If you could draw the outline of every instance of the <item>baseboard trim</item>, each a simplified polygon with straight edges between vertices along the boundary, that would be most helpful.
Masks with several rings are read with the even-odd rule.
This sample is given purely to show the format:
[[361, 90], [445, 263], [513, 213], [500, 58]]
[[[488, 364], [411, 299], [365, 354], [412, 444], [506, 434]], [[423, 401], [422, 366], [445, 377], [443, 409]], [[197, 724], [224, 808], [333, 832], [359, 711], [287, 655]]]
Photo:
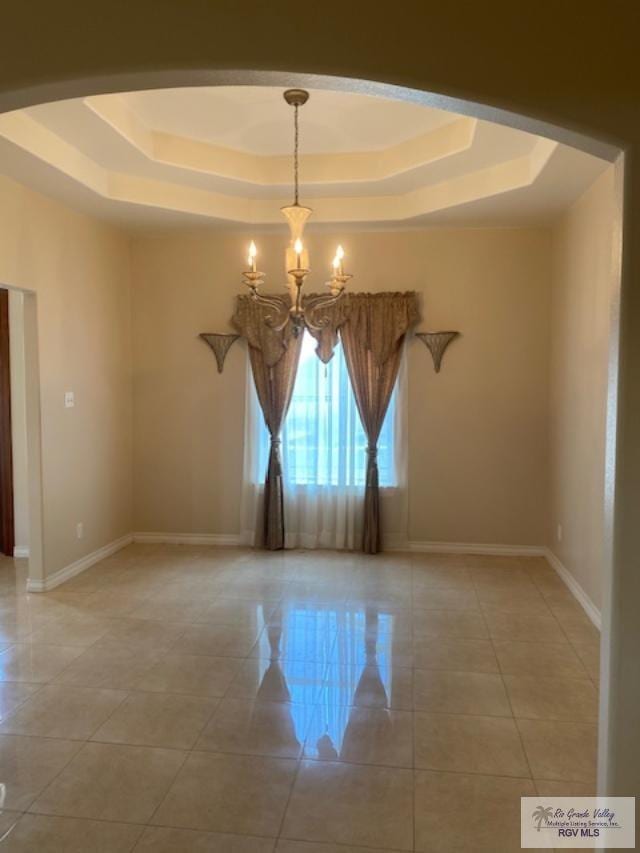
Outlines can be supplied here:
[[14, 548], [13, 554], [14, 558], [29, 558], [30, 552], [28, 546], [24, 546], [16, 545]]
[[601, 630], [601, 613], [576, 579], [553, 552], [547, 546], [519, 546], [492, 544], [482, 544], [439, 542], [406, 542], [403, 546], [392, 546], [394, 550], [408, 550], [413, 552], [453, 554], [474, 554], [494, 556], [544, 556], [555, 571], [581, 606], [590, 620], [598, 630]]
[[[406, 541], [387, 539], [387, 550], [392, 551], [459, 554], [472, 554], [501, 556], [546, 556], [546, 549], [542, 546], [520, 546], [496, 544], [479, 544], [469, 543]], [[140, 531], [133, 533], [133, 541], [139, 543], [202, 545], [213, 545], [229, 547], [237, 547], [243, 544], [243, 536], [239, 534], [173, 533]]]
[[602, 622], [601, 613], [580, 584], [554, 553], [551, 549], [545, 547], [545, 557], [555, 571], [582, 607], [588, 617], [597, 629], [600, 631]]
[[[393, 543], [389, 550], [421, 553], [472, 554], [495, 556], [544, 556], [579, 603], [596, 628], [601, 629], [601, 613], [576, 579], [548, 547], [540, 546], [521, 546], [494, 544], [411, 541], [402, 543]], [[205, 534], [149, 532], [139, 531], [122, 537], [94, 551], [42, 580], [28, 579], [27, 592], [45, 592], [53, 589], [100, 561], [110, 556], [133, 542], [142, 543], [201, 545], [236, 547], [241, 545], [241, 534]], [[17, 546], [14, 550], [14, 557], [29, 557], [28, 548]]]
[[42, 580], [28, 579], [27, 584], [27, 592], [45, 592], [50, 591], [66, 581], [81, 573], [93, 565], [108, 557], [132, 543], [133, 536], [128, 534], [94, 551], [82, 558], [50, 575]]
[[493, 544], [461, 543], [445, 542], [411, 541], [406, 544], [405, 550], [413, 552], [453, 554], [473, 554], [495, 556], [546, 556], [546, 549], [541, 546], [524, 546]]
[[236, 547], [240, 545], [240, 534], [205, 534], [183, 533], [141, 532], [135, 532], [133, 535], [133, 541], [137, 543], [147, 543], [197, 545], [214, 545], [228, 547]]

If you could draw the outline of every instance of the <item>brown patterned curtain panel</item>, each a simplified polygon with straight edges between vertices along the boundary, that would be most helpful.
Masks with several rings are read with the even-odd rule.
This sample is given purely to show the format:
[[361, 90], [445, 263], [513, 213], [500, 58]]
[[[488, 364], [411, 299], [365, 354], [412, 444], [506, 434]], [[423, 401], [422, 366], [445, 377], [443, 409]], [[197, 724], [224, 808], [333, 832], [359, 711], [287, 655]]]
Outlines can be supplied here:
[[275, 332], [264, 322], [267, 315], [265, 309], [253, 302], [249, 296], [238, 297], [236, 313], [233, 318], [233, 322], [248, 342], [253, 377], [259, 402], [270, 437], [270, 450], [264, 490], [264, 503], [261, 538], [265, 548], [272, 550], [282, 550], [285, 544], [283, 476], [280, 449], [280, 433], [291, 401], [302, 343], [302, 335], [294, 337], [292, 327], [289, 323], [282, 332]]
[[[317, 341], [316, 353], [325, 364], [330, 360], [339, 337], [342, 342], [349, 375], [361, 421], [368, 440], [362, 551], [375, 554], [382, 548], [377, 456], [377, 442], [399, 370], [403, 342], [407, 333], [419, 320], [418, 301], [416, 292], [384, 293], [349, 293], [325, 313], [326, 323], [319, 332], [310, 332]], [[295, 337], [291, 323], [279, 332], [265, 324], [265, 309], [254, 303], [248, 295], [238, 297], [233, 323], [248, 342], [253, 376], [259, 401], [271, 439], [271, 443], [264, 495], [263, 539], [265, 547], [272, 550], [284, 548], [283, 480], [280, 451], [280, 434], [292, 396], [302, 344], [302, 335]]]
[[339, 329], [350, 379], [361, 421], [368, 441], [362, 550], [366, 553], [377, 553], [382, 550], [377, 447], [380, 432], [397, 378], [405, 334], [418, 321], [417, 296], [413, 293], [381, 293], [377, 294], [349, 293], [349, 318]]

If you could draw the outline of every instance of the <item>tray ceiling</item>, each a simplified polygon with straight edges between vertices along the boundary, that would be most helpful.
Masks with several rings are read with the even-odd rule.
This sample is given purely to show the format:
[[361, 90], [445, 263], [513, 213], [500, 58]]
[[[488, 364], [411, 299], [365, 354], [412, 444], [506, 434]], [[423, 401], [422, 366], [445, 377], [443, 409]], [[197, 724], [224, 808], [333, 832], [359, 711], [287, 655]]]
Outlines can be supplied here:
[[[283, 222], [278, 208], [291, 202], [292, 162], [292, 114], [282, 97], [282, 90], [274, 87], [207, 87], [106, 95], [43, 105], [0, 116], [0, 153], [4, 173], [94, 215], [131, 226], [170, 225], [210, 221], [222, 225], [272, 226]], [[301, 113], [301, 201], [315, 208], [311, 224], [398, 227], [453, 223], [506, 225], [548, 221], [574, 200], [606, 166], [603, 161], [554, 142], [516, 130], [443, 111], [371, 96], [315, 90]]]

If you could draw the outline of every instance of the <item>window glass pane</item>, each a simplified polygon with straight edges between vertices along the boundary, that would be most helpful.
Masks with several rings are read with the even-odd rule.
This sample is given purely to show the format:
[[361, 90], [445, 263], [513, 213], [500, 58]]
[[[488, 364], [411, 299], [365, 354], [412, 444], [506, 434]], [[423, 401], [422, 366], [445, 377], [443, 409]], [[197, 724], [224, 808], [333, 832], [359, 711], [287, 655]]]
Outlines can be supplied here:
[[[341, 345], [337, 346], [332, 360], [324, 366], [315, 353], [315, 339], [305, 333], [293, 396], [282, 434], [283, 466], [287, 482], [297, 485], [340, 486], [364, 486], [366, 466], [366, 438], [359, 417]], [[378, 443], [379, 480], [382, 487], [395, 485], [393, 447], [396, 394], [394, 390]], [[260, 470], [264, 471], [267, 463], [268, 439], [266, 429], [262, 425]]]

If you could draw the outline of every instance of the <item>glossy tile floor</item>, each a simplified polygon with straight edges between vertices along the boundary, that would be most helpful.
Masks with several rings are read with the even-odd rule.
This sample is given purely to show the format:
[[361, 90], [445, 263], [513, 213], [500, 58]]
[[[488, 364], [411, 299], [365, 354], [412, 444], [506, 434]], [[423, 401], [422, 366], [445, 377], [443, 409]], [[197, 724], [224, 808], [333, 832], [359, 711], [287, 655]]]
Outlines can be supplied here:
[[594, 792], [599, 635], [544, 559], [391, 554], [374, 557], [326, 552], [265, 553], [180, 546], [134, 545], [48, 594], [25, 595], [25, 568], [7, 559], [0, 567], [0, 846], [9, 851], [108, 853], [131, 851], [242, 853], [360, 853], [375, 851], [502, 852], [519, 850], [519, 796], [536, 792], [567, 795]]

